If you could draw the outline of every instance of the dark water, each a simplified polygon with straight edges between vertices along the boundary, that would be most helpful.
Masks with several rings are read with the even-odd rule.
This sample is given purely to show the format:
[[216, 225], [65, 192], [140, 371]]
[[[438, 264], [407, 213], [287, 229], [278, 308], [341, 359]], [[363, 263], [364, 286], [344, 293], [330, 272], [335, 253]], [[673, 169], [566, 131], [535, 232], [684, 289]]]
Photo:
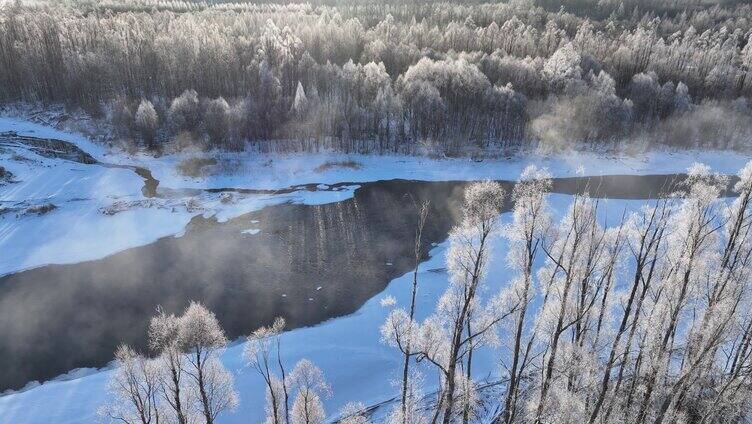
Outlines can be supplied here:
[[[234, 339], [272, 321], [275, 316], [284, 316], [291, 327], [312, 325], [332, 317], [352, 313], [370, 298], [382, 291], [389, 281], [413, 268], [412, 247], [416, 214], [415, 203], [430, 199], [432, 207], [424, 237], [424, 246], [444, 240], [457, 219], [465, 182], [421, 182], [397, 180], [364, 184], [355, 193], [354, 198], [331, 204], [314, 206], [287, 204], [268, 207], [222, 223], [196, 216], [190, 223], [183, 237], [165, 237], [149, 245], [126, 250], [103, 259], [76, 264], [46, 266], [0, 278], [0, 390], [21, 387], [28, 381], [48, 379], [77, 367], [102, 366], [111, 360], [116, 345], [124, 341], [143, 349], [148, 321], [159, 304], [169, 311], [179, 312], [192, 300], [201, 301], [216, 313], [229, 337]], [[598, 197], [634, 199], [659, 197], [683, 176], [609, 176], [596, 178], [555, 179], [553, 192], [572, 194], [586, 190]], [[158, 181], [145, 177], [150, 193], [156, 194]], [[255, 235], [240, 233], [251, 228], [261, 230]], [[511, 191], [512, 183], [502, 182]]]

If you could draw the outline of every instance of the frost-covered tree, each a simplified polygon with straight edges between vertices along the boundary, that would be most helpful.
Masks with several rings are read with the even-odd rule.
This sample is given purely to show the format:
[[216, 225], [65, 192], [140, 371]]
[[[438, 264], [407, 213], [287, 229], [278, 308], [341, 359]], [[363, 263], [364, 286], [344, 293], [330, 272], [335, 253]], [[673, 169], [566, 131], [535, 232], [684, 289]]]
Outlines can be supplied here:
[[[278, 317], [270, 327], [261, 327], [248, 336], [244, 349], [243, 356], [247, 366], [255, 370], [262, 378], [266, 387], [266, 413], [265, 424], [322, 424], [326, 417], [320, 397], [330, 395], [331, 391], [324, 378], [322, 371], [308, 359], [301, 359], [289, 374], [286, 373], [281, 353], [281, 334], [285, 325], [284, 319]], [[347, 410], [353, 420], [362, 415], [353, 410]], [[279, 370], [281, 376], [276, 375], [275, 368]], [[357, 420], [353, 423], [361, 423]]]
[[210, 143], [214, 146], [222, 146], [227, 140], [228, 135], [230, 131], [230, 108], [225, 98], [219, 97], [208, 102], [204, 116], [204, 122]]
[[561, 47], [552, 55], [547, 59], [543, 67], [542, 73], [547, 80], [553, 92], [559, 92], [565, 89], [569, 85], [575, 82], [581, 78], [582, 70], [580, 66], [581, 61], [581, 57], [572, 43], [567, 43]]
[[[710, 421], [718, 418], [732, 419], [741, 414], [745, 402], [749, 402], [751, 393], [744, 385], [751, 379], [742, 364], [750, 357], [749, 347], [750, 339], [749, 301], [750, 257], [752, 253], [752, 241], [749, 236], [752, 223], [752, 209], [749, 204], [752, 199], [752, 163], [748, 163], [739, 173], [739, 181], [732, 187], [738, 196], [732, 203], [724, 207], [721, 251], [720, 260], [710, 272], [712, 278], [705, 312], [699, 326], [695, 326], [690, 339], [691, 362], [677, 382], [670, 398], [662, 404], [663, 417], [672, 409], [700, 401], [705, 405], [702, 421]], [[720, 378], [716, 380], [708, 378], [714, 370], [712, 362], [723, 346], [731, 346], [732, 351], [729, 357], [734, 359], [724, 367]], [[705, 375], [704, 381], [710, 384], [714, 395], [709, 398], [702, 396], [703, 389], [687, 382], [693, 374]]]
[[160, 374], [157, 363], [137, 353], [130, 347], [126, 345], [120, 345], [115, 352], [115, 370], [108, 384], [108, 390], [113, 399], [97, 412], [113, 422], [120, 422], [126, 424], [157, 424], [166, 419], [161, 414], [161, 400], [158, 392]]
[[[262, 376], [266, 385], [266, 393], [267, 401], [266, 410], [267, 414], [266, 422], [272, 424], [285, 424], [290, 422], [289, 414], [290, 410], [290, 388], [284, 365], [281, 358], [281, 344], [280, 335], [285, 326], [285, 319], [277, 318], [271, 327], [263, 327], [253, 332], [247, 339], [243, 354], [246, 364]], [[273, 370], [275, 360], [282, 377], [277, 377]], [[276, 358], [271, 357], [276, 350]]]
[[195, 131], [199, 125], [202, 119], [201, 106], [199, 101], [198, 94], [195, 90], [190, 89], [185, 91], [179, 96], [172, 100], [168, 112], [167, 118], [173, 132], [177, 133], [181, 131]]
[[[418, 269], [423, 253], [423, 247], [422, 238], [429, 212], [430, 202], [423, 202], [418, 210], [414, 241], [414, 268], [412, 277], [412, 289], [409, 309], [405, 310], [401, 308], [393, 309], [388, 316], [386, 322], [381, 326], [382, 341], [399, 349], [403, 356], [400, 405], [402, 418], [405, 424], [409, 415], [407, 411], [411, 373], [410, 366], [411, 359], [420, 352], [416, 351], [417, 324], [414, 320], [415, 316], [417, 289], [418, 291]], [[381, 302], [385, 306], [393, 306], [393, 299], [388, 302]]]
[[[496, 330], [500, 322], [518, 308], [500, 293], [485, 304], [480, 300], [490, 256], [489, 244], [498, 229], [498, 216], [504, 201], [504, 191], [498, 183], [490, 182], [474, 183], [466, 189], [462, 222], [450, 232], [450, 245], [447, 255], [447, 266], [450, 276], [450, 286], [440, 299], [435, 313], [420, 325], [419, 342], [419, 358], [433, 364], [439, 372], [441, 386], [433, 419], [447, 423], [458, 419], [466, 423], [474, 416], [476, 393], [472, 378], [472, 358], [474, 350], [484, 345], [497, 343]], [[393, 336], [400, 333], [394, 330]]]
[[[405, 308], [394, 308], [390, 312], [380, 329], [382, 337], [382, 342], [399, 350], [403, 356], [403, 374], [400, 382], [400, 403], [394, 409], [390, 423], [398, 423], [402, 424], [410, 422], [411, 417], [416, 420], [420, 414], [416, 409], [419, 405], [421, 392], [420, 387], [420, 377], [417, 371], [410, 368], [410, 362], [413, 357], [421, 354], [419, 336], [420, 326]], [[382, 305], [392, 307], [395, 301], [391, 298], [382, 300]], [[395, 421], [398, 416], [399, 420]]]
[[372, 424], [371, 420], [366, 416], [366, 408], [364, 404], [360, 402], [352, 402], [347, 404], [341, 409], [339, 413], [340, 417], [339, 423], [344, 424]]
[[324, 376], [320, 369], [309, 360], [303, 359], [297, 363], [290, 376], [291, 381], [293, 386], [297, 392], [292, 408], [291, 415], [291, 424], [319, 424], [323, 423], [326, 417], [323, 405], [321, 400], [321, 396], [328, 396], [332, 391], [325, 381]]
[[258, 87], [259, 98], [254, 102], [255, 108], [253, 112], [257, 121], [256, 132], [255, 137], [269, 138], [272, 134], [278, 123], [281, 119], [285, 110], [280, 108], [282, 107], [281, 98], [283, 89], [279, 78], [276, 76], [273, 68], [268, 61], [262, 60], [258, 67], [259, 89]]
[[227, 339], [218, 321], [213, 313], [197, 302], [192, 302], [179, 319], [178, 338], [180, 344], [186, 352], [186, 358], [184, 371], [191, 380], [198, 393], [198, 398], [203, 416], [207, 424], [213, 423], [218, 415], [224, 411], [234, 409], [238, 402], [238, 396], [234, 389], [233, 377], [224, 367], [219, 360], [219, 354], [226, 347]]
[[[681, 416], [681, 410], [674, 403], [689, 378], [697, 378], [699, 370], [710, 363], [704, 362], [710, 353], [716, 350], [728, 322], [723, 315], [718, 316], [713, 326], [705, 327], [708, 318], [721, 311], [707, 310], [713, 303], [713, 287], [708, 294], [707, 289], [714, 286], [710, 278], [717, 270], [712, 266], [717, 259], [717, 250], [719, 241], [718, 224], [722, 211], [719, 206], [718, 198], [726, 180], [711, 174], [709, 168], [696, 164], [689, 171], [688, 186], [681, 203], [669, 224], [670, 233], [667, 238], [666, 262], [660, 284], [661, 295], [650, 309], [652, 319], [662, 315], [662, 321], [648, 330], [645, 348], [649, 364], [637, 415], [638, 420], [643, 421], [651, 417], [660, 423], [668, 414], [674, 420]], [[677, 371], [670, 359], [676, 349], [684, 349], [682, 365]], [[658, 396], [661, 405], [656, 412], [653, 408], [653, 396]], [[660, 376], [665, 372], [673, 377], [664, 385]], [[684, 320], [685, 314], [690, 310], [697, 316]], [[710, 296], [707, 303], [699, 299]], [[730, 282], [721, 277], [724, 285]]]
[[295, 114], [297, 116], [303, 116], [307, 111], [309, 106], [309, 102], [302, 84], [301, 82], [298, 82], [293, 102], [291, 109], [291, 113]]
[[656, 283], [655, 270], [664, 248], [664, 240], [671, 211], [668, 200], [662, 200], [653, 205], [647, 205], [631, 216], [627, 224], [626, 242], [634, 268], [633, 276], [627, 276], [629, 284], [621, 295], [621, 309], [614, 313], [617, 326], [606, 343], [607, 349], [604, 358], [603, 370], [596, 389], [589, 420], [592, 424], [597, 421], [608, 422], [621, 396], [623, 386], [628, 378], [628, 363], [631, 347], [638, 336], [637, 330], [640, 319], [644, 314], [643, 309], [652, 285]]
[[135, 125], [142, 139], [150, 149], [155, 147], [155, 141], [159, 123], [158, 115], [152, 103], [148, 99], [143, 99], [139, 105], [135, 115]]
[[179, 320], [174, 314], [168, 314], [159, 307], [156, 316], [152, 317], [149, 328], [149, 348], [158, 355], [155, 361], [159, 364], [160, 374], [158, 390], [164, 402], [169, 408], [170, 415], [174, 421], [180, 424], [186, 424], [190, 422], [195, 397], [188, 385], [185, 369], [186, 362], [179, 338]]
[[[689, 168], [687, 179], [679, 183], [680, 190], [666, 198], [653, 201], [607, 228], [599, 218], [599, 201], [578, 194], [557, 225], [551, 225], [545, 193], [551, 183], [546, 173], [531, 167], [524, 172], [513, 193], [514, 212], [505, 232], [509, 242], [507, 262], [516, 275], [501, 297], [515, 319], [501, 328], [509, 353], [502, 351], [503, 369], [509, 374], [503, 398], [499, 400], [499, 422], [574, 422], [605, 423], [634, 422], [722, 422], [739, 420], [752, 402], [752, 392], [747, 385], [752, 379], [752, 316], [749, 312], [749, 283], [752, 272], [752, 162], [740, 171], [733, 189], [736, 197], [732, 202], [720, 198], [729, 181], [700, 164]], [[447, 373], [452, 355], [451, 332], [456, 319], [442, 321], [443, 316], [455, 317], [461, 301], [448, 302], [445, 294], [440, 312], [421, 323], [411, 320], [405, 310], [393, 309], [381, 330], [385, 341], [399, 347], [417, 327], [420, 356], [440, 370], [441, 382], [434, 420], [440, 420], [447, 406]], [[461, 412], [478, 396], [467, 373], [455, 373], [456, 407]], [[467, 287], [457, 270], [461, 261], [448, 262], [452, 287]], [[394, 423], [404, 419], [397, 407], [387, 420]], [[464, 256], [456, 239], [449, 239], [458, 259]], [[454, 413], [450, 421], [465, 421], [463, 414]], [[466, 349], [458, 356], [469, 359], [472, 349]], [[528, 308], [535, 318], [527, 320]], [[478, 315], [468, 314], [471, 323]], [[462, 370], [470, 369], [465, 361]]]
[[124, 137], [132, 137], [135, 124], [135, 117], [128, 99], [124, 96], [117, 96], [112, 102], [110, 106], [110, 113], [109, 120], [117, 135]]
[[[743, 1], [705, 2], [682, 0], [678, 2], [634, 0], [512, 2], [419, 7], [411, 3], [395, 6], [389, 2], [342, 5], [211, 3], [150, 0], [136, 4], [123, 0], [111, 0], [95, 9], [90, 2], [21, 1], [0, 9], [0, 102], [64, 103], [70, 110], [79, 108], [96, 117], [101, 103], [108, 104], [118, 96], [153, 99], [160, 115], [169, 98], [188, 118], [198, 98], [225, 98], [231, 107], [243, 101], [245, 122], [230, 130], [234, 137], [251, 141], [305, 139], [312, 150], [324, 146], [351, 150], [357, 142], [371, 148], [413, 151], [423, 146], [439, 149], [472, 150], [492, 143], [525, 147], [539, 135], [527, 128], [539, 115], [557, 107], [574, 110], [567, 119], [600, 127], [599, 137], [610, 124], [622, 129], [622, 115], [608, 123], [610, 114], [625, 110], [614, 106], [633, 97], [637, 113], [626, 122], [627, 134], [615, 130], [621, 140], [638, 139], [692, 146], [696, 141], [672, 129], [677, 125], [691, 129], [707, 144], [739, 137], [732, 132], [708, 135], [707, 124], [666, 106], [672, 90], [679, 105], [692, 98], [696, 107], [712, 101], [721, 111], [709, 122], [722, 121], [721, 127], [738, 127], [750, 138], [749, 111], [740, 120], [730, 115], [735, 99], [752, 97], [752, 48], [749, 4]], [[608, 73], [614, 80], [617, 99], [582, 96], [586, 75]], [[597, 141], [577, 125], [553, 126], [561, 138], [590, 143]], [[167, 111], [165, 122], [171, 132], [205, 126]], [[635, 77], [651, 75], [657, 97], [645, 97], [631, 89]], [[308, 100], [307, 113], [299, 114], [302, 97], [300, 86]], [[680, 83], [686, 87], [686, 95], [679, 95]], [[129, 107], [134, 115], [139, 101]]]
[[531, 165], [524, 170], [517, 183], [512, 194], [514, 205], [512, 222], [504, 229], [504, 235], [510, 241], [506, 259], [509, 267], [517, 274], [507, 290], [512, 298], [516, 299], [520, 307], [514, 313], [514, 323], [510, 330], [512, 334], [509, 346], [512, 362], [504, 367], [509, 371], [509, 382], [507, 386], [501, 421], [507, 423], [515, 422], [517, 414], [517, 400], [519, 396], [521, 381], [532, 361], [532, 348], [535, 341], [535, 335], [531, 333], [527, 320], [528, 308], [535, 297], [534, 276], [534, 264], [539, 254], [550, 224], [550, 211], [546, 196], [551, 186], [551, 177], [548, 172]]
[[[712, 174], [706, 166], [694, 165], [678, 192], [670, 198], [655, 201], [624, 217], [616, 226], [605, 228], [598, 219], [598, 203], [586, 196], [577, 196], [557, 226], [541, 233], [540, 246], [544, 261], [534, 278], [539, 289], [529, 292], [539, 305], [522, 352], [530, 358], [528, 371], [520, 374], [518, 394], [527, 410], [503, 409], [500, 418], [507, 422], [588, 422], [593, 423], [644, 422], [720, 422], [738, 419], [750, 400], [750, 391], [742, 387], [751, 376], [739, 366], [750, 359], [749, 344], [751, 323], [747, 310], [752, 242], [749, 238], [752, 227], [752, 211], [748, 205], [752, 194], [752, 165], [745, 166], [733, 188], [738, 197], [732, 201], [724, 201], [719, 197], [728, 182], [724, 177]], [[518, 230], [510, 240], [510, 256], [524, 266], [526, 231]], [[534, 216], [533, 209], [517, 205], [516, 213], [524, 213], [522, 223]], [[520, 221], [515, 216], [509, 228], [517, 228]]]
[[585, 388], [591, 383], [598, 365], [594, 349], [598, 345], [603, 322], [608, 321], [607, 308], [616, 276], [616, 265], [619, 261], [622, 242], [622, 226], [611, 229], [604, 229], [597, 220], [598, 202], [586, 196], [577, 195], [556, 229], [554, 235], [542, 247], [548, 260], [537, 274], [542, 286], [544, 301], [536, 317], [536, 330], [543, 334], [538, 340], [539, 349], [543, 352], [539, 379], [536, 383], [536, 395], [529, 400], [530, 419], [535, 422], [550, 421], [578, 422], [584, 419], [587, 392]]
[[406, 386], [407, 388], [404, 407], [400, 404], [393, 407], [386, 417], [386, 423], [391, 424], [402, 424], [406, 423], [417, 424], [427, 424], [431, 417], [428, 416], [428, 409], [425, 402], [423, 389], [424, 385], [422, 374], [417, 370], [413, 368], [409, 373]]

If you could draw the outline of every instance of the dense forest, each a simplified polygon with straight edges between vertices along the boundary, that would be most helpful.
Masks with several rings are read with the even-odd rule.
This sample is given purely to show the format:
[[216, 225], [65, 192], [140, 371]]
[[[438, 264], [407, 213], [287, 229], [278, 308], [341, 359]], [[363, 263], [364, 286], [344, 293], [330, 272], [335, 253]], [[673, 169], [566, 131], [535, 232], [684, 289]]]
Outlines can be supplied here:
[[81, 110], [111, 126], [113, 137], [157, 149], [167, 144], [242, 149], [251, 141], [271, 150], [332, 148], [336, 150], [449, 154], [474, 152], [486, 149], [551, 148], [573, 145], [596, 148], [643, 147], [651, 143], [682, 147], [748, 148], [752, 130], [752, 6], [743, 1], [663, 0], [517, 0], [501, 3], [468, 3], [333, 1], [302, 3], [85, 0], [70, 1], [22, 0], [0, 5], [0, 103], [64, 104], [69, 110]]

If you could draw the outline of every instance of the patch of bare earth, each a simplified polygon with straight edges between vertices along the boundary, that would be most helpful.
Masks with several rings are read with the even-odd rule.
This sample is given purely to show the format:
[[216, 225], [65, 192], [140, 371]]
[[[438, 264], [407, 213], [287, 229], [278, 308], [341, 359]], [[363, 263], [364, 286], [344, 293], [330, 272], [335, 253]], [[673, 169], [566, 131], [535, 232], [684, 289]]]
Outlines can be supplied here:
[[213, 158], [207, 158], [193, 157], [182, 160], [176, 167], [177, 171], [182, 175], [195, 178], [205, 175], [205, 168], [217, 165], [217, 160]]
[[350, 160], [345, 161], [327, 161], [315, 168], [314, 172], [320, 173], [336, 168], [355, 169], [353, 170], [361, 169], [362, 165], [358, 162]]

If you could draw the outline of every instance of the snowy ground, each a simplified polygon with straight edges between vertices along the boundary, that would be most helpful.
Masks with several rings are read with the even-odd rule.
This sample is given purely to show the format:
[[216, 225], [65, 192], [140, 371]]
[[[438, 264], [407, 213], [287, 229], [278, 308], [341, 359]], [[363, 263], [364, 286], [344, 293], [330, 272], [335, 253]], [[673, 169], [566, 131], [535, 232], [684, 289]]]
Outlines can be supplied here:
[[[119, 201], [146, 201], [141, 192], [142, 180], [131, 171], [34, 157], [27, 151], [19, 152], [36, 162], [13, 161], [8, 153], [0, 154], [0, 164], [14, 173], [19, 182], [0, 187], [0, 201], [6, 203], [53, 202], [59, 208], [43, 216], [0, 216], [0, 274], [49, 263], [66, 263], [102, 257], [125, 248], [145, 244], [163, 236], [179, 235], [192, 216], [201, 213], [224, 219], [273, 203], [286, 201], [317, 202], [337, 201], [352, 195], [355, 186], [342, 191], [298, 192], [282, 195], [251, 195], [226, 205], [210, 195], [197, 199], [200, 209], [185, 206], [185, 199], [158, 200], [156, 206], [145, 203], [109, 217], [98, 210]], [[515, 179], [529, 162], [548, 167], [555, 176], [571, 176], [583, 170], [585, 175], [667, 173], [682, 172], [694, 161], [704, 162], [719, 172], [737, 172], [748, 159], [743, 155], [720, 152], [651, 153], [642, 158], [600, 156], [589, 154], [471, 162], [463, 159], [441, 160], [395, 156], [369, 157], [354, 155], [299, 155], [262, 157], [246, 154], [234, 158], [242, 164], [229, 174], [199, 179], [181, 177], [174, 168], [184, 157], [177, 155], [155, 158], [142, 155], [131, 157], [108, 150], [79, 136], [9, 118], [0, 118], [0, 130], [70, 140], [102, 162], [145, 165], [160, 182], [160, 186], [172, 188], [230, 187], [277, 189], [305, 183], [329, 184], [398, 178], [428, 180]], [[396, 393], [391, 384], [400, 359], [394, 350], [379, 344], [379, 328], [388, 311], [378, 304], [383, 296], [392, 295], [404, 306], [409, 297], [410, 275], [394, 279], [382, 294], [370, 300], [357, 313], [283, 335], [284, 358], [289, 367], [300, 358], [310, 358], [322, 368], [335, 393], [324, 404], [331, 415], [347, 402], [360, 401], [370, 405], [389, 399]], [[0, 398], [0, 421], [18, 423], [88, 423], [97, 421], [96, 410], [106, 399], [105, 385], [111, 371], [89, 370]], [[242, 344], [237, 343], [226, 350], [222, 360], [235, 375], [242, 402], [236, 412], [222, 416], [220, 423], [261, 422], [263, 413], [263, 386], [260, 378], [241, 364]], [[444, 243], [431, 250], [432, 258], [420, 266], [419, 318], [428, 314], [448, 282], [444, 270]], [[488, 279], [493, 293], [511, 278], [504, 265], [505, 242], [501, 239], [494, 240], [494, 258]], [[497, 352], [485, 351], [476, 358], [476, 376], [492, 376], [498, 373]], [[602, 203], [602, 216], [619, 217], [625, 207], [632, 210], [642, 202], [609, 200]], [[335, 167], [317, 173], [316, 168], [328, 161], [338, 162], [350, 160], [359, 163], [359, 169]], [[569, 196], [554, 195], [551, 202], [560, 214], [569, 202]], [[428, 375], [427, 384], [435, 384], [434, 375]]]
[[[62, 264], [97, 259], [128, 248], [148, 244], [164, 236], [179, 235], [194, 215], [214, 216], [221, 221], [273, 204], [284, 202], [300, 202], [316, 204], [338, 201], [350, 197], [357, 186], [344, 187], [339, 191], [300, 191], [277, 195], [234, 195], [232, 202], [224, 203], [219, 201], [219, 194], [209, 193], [189, 197], [166, 199], [148, 199], [142, 194], [143, 179], [128, 169], [83, 164], [66, 160], [45, 158], [25, 148], [8, 148], [0, 152], [0, 165], [12, 173], [14, 182], [0, 186], [0, 207], [12, 208], [0, 217], [0, 275], [48, 264]], [[105, 148], [82, 137], [66, 133], [48, 127], [0, 117], [0, 132], [13, 131], [19, 134], [45, 138], [55, 138], [71, 141], [100, 161], [121, 164], [129, 163], [127, 156], [108, 152]], [[53, 203], [58, 208], [41, 215], [27, 211], [32, 207]], [[117, 208], [117, 213], [110, 215], [102, 211]]]
[[[571, 177], [579, 174], [590, 175], [629, 174], [635, 175], [680, 173], [685, 171], [693, 162], [701, 162], [710, 166], [715, 172], [733, 173], [739, 170], [752, 156], [735, 152], [717, 151], [686, 151], [678, 152], [665, 150], [647, 153], [638, 156], [575, 152], [553, 155], [540, 155], [536, 154], [502, 159], [488, 159], [478, 162], [466, 158], [436, 159], [415, 156], [342, 154], [332, 153], [274, 155], [270, 156], [251, 153], [229, 154], [207, 153], [187, 153], [163, 156], [159, 158], [141, 154], [131, 157], [118, 156], [118, 160], [143, 166], [151, 170], [153, 174], [163, 185], [174, 188], [224, 188], [279, 189], [302, 184], [333, 184], [341, 182], [366, 182], [395, 179], [434, 181], [496, 179], [516, 180], [524, 168], [530, 164], [548, 168], [555, 177]], [[202, 178], [191, 178], [180, 175], [175, 169], [178, 163], [188, 157], [211, 157], [219, 159], [220, 164], [225, 164], [229, 172]], [[356, 169], [336, 165], [349, 162], [357, 164]], [[323, 170], [326, 164], [335, 164]]]

